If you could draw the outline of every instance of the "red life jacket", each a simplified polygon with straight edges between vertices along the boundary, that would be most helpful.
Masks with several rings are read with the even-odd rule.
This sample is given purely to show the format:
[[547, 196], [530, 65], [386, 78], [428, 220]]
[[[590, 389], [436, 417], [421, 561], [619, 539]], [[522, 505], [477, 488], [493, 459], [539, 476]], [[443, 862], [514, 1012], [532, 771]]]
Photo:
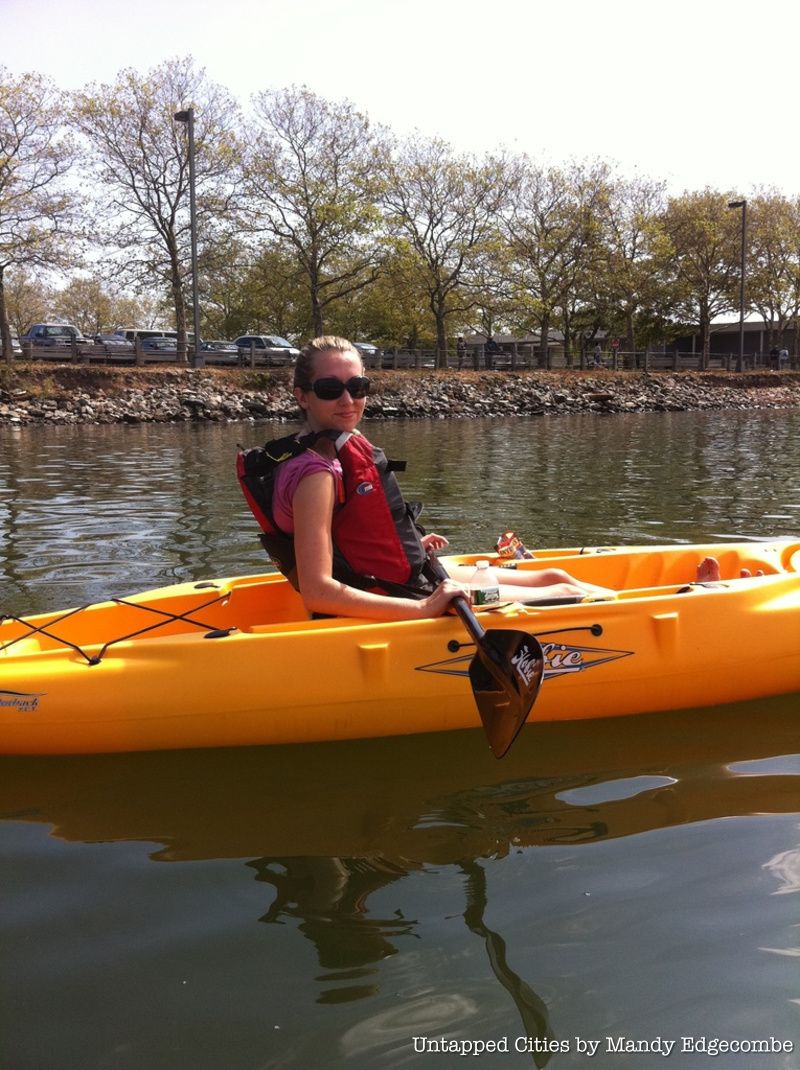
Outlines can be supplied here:
[[420, 538], [423, 531], [416, 522], [422, 505], [404, 500], [393, 472], [405, 469], [405, 463], [389, 461], [381, 449], [372, 445], [362, 434], [323, 432], [271, 441], [261, 448], [240, 451], [237, 460], [237, 474], [247, 501], [262, 529], [261, 541], [277, 568], [298, 588], [293, 536], [280, 530], [275, 521], [272, 505], [275, 475], [278, 465], [310, 448], [321, 435], [332, 439], [342, 468], [343, 477], [332, 521], [332, 536], [334, 549], [333, 576], [348, 585], [404, 597], [424, 597], [432, 588], [424, 573], [427, 557]]

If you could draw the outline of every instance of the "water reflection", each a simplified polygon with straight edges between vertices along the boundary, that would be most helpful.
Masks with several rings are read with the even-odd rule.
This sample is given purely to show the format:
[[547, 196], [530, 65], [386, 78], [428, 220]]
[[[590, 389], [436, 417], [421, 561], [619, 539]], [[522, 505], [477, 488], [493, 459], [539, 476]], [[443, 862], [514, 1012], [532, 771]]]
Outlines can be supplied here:
[[[321, 983], [350, 981], [367, 978], [374, 972], [366, 967], [398, 952], [393, 938], [414, 933], [414, 919], [386, 918], [370, 916], [369, 896], [407, 874], [406, 868], [381, 859], [302, 856], [261, 859], [246, 863], [256, 871], [256, 879], [275, 888], [275, 897], [268, 910], [259, 920], [266, 923], [279, 924], [286, 918], [298, 919], [300, 932], [314, 945], [320, 966], [331, 972], [317, 978]], [[378, 993], [378, 984], [348, 985], [321, 992], [317, 1003], [340, 1003]]]
[[488, 901], [485, 870], [476, 860], [469, 860], [460, 864], [466, 880], [467, 902], [464, 918], [469, 930], [484, 940], [488, 959], [494, 976], [511, 997], [519, 1013], [525, 1037], [531, 1042], [531, 1056], [537, 1067], [544, 1067], [551, 1057], [547, 1053], [547, 1042], [554, 1040], [546, 1004], [540, 997], [511, 967], [508, 960], [506, 943], [500, 935], [488, 927], [484, 917]]
[[[258, 920], [267, 925], [291, 923], [312, 946], [322, 974], [316, 976], [318, 1003], [348, 1002], [372, 996], [380, 989], [380, 963], [417, 936], [419, 919], [380, 907], [387, 887], [431, 866], [450, 866], [463, 877], [465, 900], [458, 909], [471, 932], [482, 939], [493, 975], [512, 998], [530, 1036], [549, 1036], [544, 1004], [536, 994], [536, 978], [520, 978], [509, 963], [502, 934], [489, 928], [484, 916], [491, 895], [482, 863], [534, 847], [590, 844], [685, 824], [739, 815], [796, 812], [800, 807], [800, 762], [789, 757], [796, 749], [796, 695], [752, 703], [603, 722], [529, 726], [502, 764], [489, 757], [477, 732], [306, 746], [57, 758], [3, 758], [0, 762], [0, 819], [49, 824], [55, 837], [70, 841], [154, 841], [161, 845], [149, 856], [156, 862], [240, 858], [271, 895]], [[785, 890], [797, 890], [797, 854], [767, 861]]]

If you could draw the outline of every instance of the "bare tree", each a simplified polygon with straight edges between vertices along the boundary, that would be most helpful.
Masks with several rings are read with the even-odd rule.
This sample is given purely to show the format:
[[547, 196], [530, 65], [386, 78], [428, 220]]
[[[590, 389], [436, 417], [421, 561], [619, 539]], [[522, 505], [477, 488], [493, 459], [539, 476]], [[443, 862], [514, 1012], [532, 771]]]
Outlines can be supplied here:
[[382, 254], [378, 233], [380, 218], [376, 201], [381, 187], [382, 136], [350, 102], [327, 102], [303, 86], [260, 93], [253, 99], [257, 117], [249, 141], [246, 171], [250, 225], [273, 237], [294, 258], [303, 275], [308, 296], [311, 326], [316, 334], [322, 334], [326, 315], [334, 304], [375, 281]]
[[63, 180], [72, 162], [72, 146], [61, 125], [63, 111], [60, 94], [47, 79], [35, 74], [26, 74], [15, 79], [4, 68], [0, 68], [0, 348], [10, 364], [12, 355], [8, 312], [5, 293], [5, 275], [8, 270], [42, 267], [52, 269], [65, 265], [70, 254], [77, 255], [77, 241], [71, 228], [78, 195], [68, 190]]
[[415, 137], [399, 146], [395, 153], [384, 198], [389, 224], [399, 245], [410, 253], [418, 284], [426, 295], [436, 328], [438, 366], [447, 366], [447, 318], [457, 314], [461, 319], [477, 303], [470, 276], [496, 235], [496, 218], [510, 187], [511, 173], [504, 158], [474, 159], [465, 155], [456, 155], [449, 144], [439, 139]]
[[232, 210], [239, 152], [235, 129], [239, 109], [225, 90], [208, 81], [203, 70], [195, 70], [191, 57], [167, 61], [143, 76], [130, 68], [120, 72], [114, 85], [92, 85], [73, 96], [72, 121], [85, 140], [84, 164], [96, 180], [97, 208], [95, 236], [108, 248], [123, 249], [122, 276], [142, 288], [155, 284], [170, 294], [181, 350], [186, 350], [186, 289], [190, 269], [189, 166], [185, 125], [174, 122], [174, 112], [194, 107], [198, 239], [201, 249], [214, 241], [218, 226]]

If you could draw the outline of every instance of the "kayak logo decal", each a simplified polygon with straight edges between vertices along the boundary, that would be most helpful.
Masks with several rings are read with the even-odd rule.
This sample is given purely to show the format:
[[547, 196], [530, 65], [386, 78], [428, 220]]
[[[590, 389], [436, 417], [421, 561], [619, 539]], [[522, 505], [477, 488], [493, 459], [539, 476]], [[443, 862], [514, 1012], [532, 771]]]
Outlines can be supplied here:
[[530, 686], [532, 680], [534, 676], [537, 659], [536, 655], [530, 645], [525, 645], [518, 650], [510, 660], [517, 673], [522, 679], [526, 686]]
[[[596, 647], [568, 645], [561, 643], [550, 642], [541, 644], [545, 659], [543, 680], [581, 673], [606, 663], [633, 655], [633, 651], [620, 650]], [[468, 676], [468, 668], [474, 653], [459, 654], [458, 656], [416, 667], [416, 671], [432, 672], [447, 675]]]
[[31, 713], [37, 711], [39, 704], [39, 700], [46, 693], [27, 693], [3, 690], [0, 690], [0, 708], [12, 708], [24, 713]]

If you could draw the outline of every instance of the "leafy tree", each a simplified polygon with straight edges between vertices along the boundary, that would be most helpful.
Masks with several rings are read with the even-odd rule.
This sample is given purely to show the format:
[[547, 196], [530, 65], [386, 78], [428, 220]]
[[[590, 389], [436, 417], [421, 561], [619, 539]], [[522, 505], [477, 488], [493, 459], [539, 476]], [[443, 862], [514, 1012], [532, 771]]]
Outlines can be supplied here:
[[272, 237], [294, 260], [305, 286], [309, 325], [315, 334], [321, 334], [336, 304], [371, 284], [377, 276], [382, 253], [378, 237], [379, 215], [377, 204], [381, 181], [382, 135], [348, 102], [327, 102], [303, 86], [259, 93], [253, 100], [257, 117], [247, 140], [246, 181], [250, 202], [247, 215], [252, 228]]
[[697, 325], [700, 336], [703, 366], [707, 367], [710, 350], [711, 324], [714, 318], [737, 307], [740, 272], [740, 216], [727, 208], [732, 195], [706, 188], [702, 191], [685, 193], [669, 200], [661, 222], [671, 247], [672, 279], [675, 288], [677, 314], [685, 321]]
[[465, 155], [456, 155], [448, 144], [440, 139], [415, 137], [399, 146], [391, 162], [384, 202], [396, 245], [413, 273], [415, 286], [425, 294], [436, 329], [438, 366], [445, 366], [447, 358], [448, 317], [456, 316], [461, 320], [475, 306], [475, 295], [470, 286], [470, 272], [495, 238], [497, 214], [510, 187], [511, 171], [504, 158], [473, 159]]
[[332, 312], [331, 327], [337, 333], [356, 340], [365, 340], [392, 347], [399, 346], [410, 349], [434, 347], [435, 341], [426, 295], [421, 291], [415, 274], [413, 258], [402, 251], [389, 251], [380, 273], [373, 284], [357, 292], [338, 304]]
[[114, 288], [98, 270], [94, 275], [75, 276], [60, 290], [53, 294], [50, 304], [54, 318], [74, 324], [88, 337], [128, 324], [143, 324], [152, 312], [143, 300], [135, 298]]
[[256, 249], [244, 246], [240, 240], [231, 239], [225, 265], [221, 264], [208, 281], [209, 315], [216, 314], [221, 336], [234, 338], [241, 334], [275, 334], [296, 338], [308, 335], [311, 327], [303, 275], [290, 251], [272, 240]]
[[519, 162], [513, 194], [503, 218], [503, 231], [511, 253], [516, 292], [517, 324], [524, 329], [538, 328], [543, 359], [548, 359], [550, 330], [569, 301], [596, 234], [596, 214], [599, 186], [593, 167], [574, 165], [568, 172], [557, 167], [540, 167], [523, 156]]
[[622, 326], [626, 350], [634, 351], [654, 316], [668, 308], [670, 303], [666, 271], [669, 246], [659, 223], [665, 204], [665, 183], [640, 177], [629, 179], [609, 175], [600, 204], [602, 267], [600, 278], [600, 294], [603, 305], [613, 310]]
[[62, 96], [46, 78], [30, 73], [14, 78], [0, 66], [0, 347], [8, 362], [12, 360], [9, 321], [5, 289], [5, 276], [8, 269], [57, 268], [67, 263], [69, 255], [75, 255], [77, 243], [72, 227], [78, 195], [68, 190], [64, 180], [73, 158], [71, 141], [62, 129]]
[[9, 270], [4, 282], [4, 300], [10, 328], [20, 336], [32, 324], [38, 322], [46, 322], [51, 318], [52, 298], [53, 289], [51, 284], [40, 275], [35, 274], [24, 265]]
[[167, 61], [143, 76], [130, 68], [120, 72], [114, 85], [91, 85], [74, 96], [70, 118], [85, 140], [84, 164], [95, 179], [98, 198], [95, 222], [97, 240], [124, 251], [120, 276], [142, 290], [155, 285], [171, 298], [180, 348], [185, 347], [187, 294], [190, 272], [189, 163], [185, 125], [173, 120], [176, 111], [194, 108], [198, 246], [205, 251], [214, 241], [219, 228], [231, 211], [236, 190], [236, 169], [239, 152], [234, 126], [239, 112], [228, 92], [210, 82], [189, 57]]
[[749, 247], [746, 279], [749, 302], [758, 312], [767, 326], [770, 347], [783, 344], [784, 333], [800, 313], [800, 199], [791, 200], [774, 190], [763, 190], [748, 201], [747, 235]]

